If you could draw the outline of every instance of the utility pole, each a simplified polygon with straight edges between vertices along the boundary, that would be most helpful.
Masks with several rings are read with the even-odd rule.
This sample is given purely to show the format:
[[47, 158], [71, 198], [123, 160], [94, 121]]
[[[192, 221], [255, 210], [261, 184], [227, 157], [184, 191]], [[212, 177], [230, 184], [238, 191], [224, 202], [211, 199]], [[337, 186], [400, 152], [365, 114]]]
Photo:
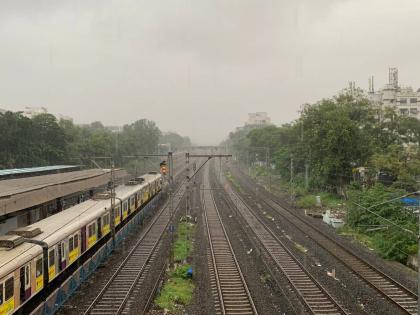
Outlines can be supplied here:
[[170, 211], [170, 216], [172, 217], [174, 209], [173, 208], [173, 188], [174, 190], [173, 183], [173, 154], [170, 150], [168, 153], [168, 158], [169, 174], [169, 193]]
[[188, 216], [190, 212], [189, 210], [190, 202], [190, 173], [189, 162], [190, 154], [188, 151], [186, 154], [186, 166], [187, 164], [186, 171], [186, 221], [188, 217]]
[[271, 169], [270, 152], [270, 147], [267, 147], [266, 156], [266, 165], [269, 178], [269, 190], [271, 193]]
[[219, 158], [219, 181], [221, 181], [222, 173], [222, 160], [223, 159]]
[[[173, 153], [170, 151], [168, 151], [168, 164], [169, 170], [168, 174], [169, 178], [169, 213], [170, 219], [171, 221], [174, 213], [174, 200], [173, 196], [174, 194], [173, 171]], [[174, 251], [173, 247], [174, 239], [174, 233], [172, 230], [170, 233], [170, 240], [171, 244], [170, 251], [170, 260], [169, 265], [172, 269], [174, 262]]]
[[290, 164], [290, 179], [291, 195], [291, 200], [293, 200], [293, 193], [294, 195], [293, 190], [293, 157], [291, 157]]

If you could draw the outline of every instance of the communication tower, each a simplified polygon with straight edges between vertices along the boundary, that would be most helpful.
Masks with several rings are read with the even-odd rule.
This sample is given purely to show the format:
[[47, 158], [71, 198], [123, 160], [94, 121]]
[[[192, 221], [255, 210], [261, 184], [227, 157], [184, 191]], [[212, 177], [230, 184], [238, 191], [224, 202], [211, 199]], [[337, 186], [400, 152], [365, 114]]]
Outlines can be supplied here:
[[391, 67], [390, 69], [389, 67], [389, 84], [395, 88], [398, 88], [398, 69], [396, 68]]

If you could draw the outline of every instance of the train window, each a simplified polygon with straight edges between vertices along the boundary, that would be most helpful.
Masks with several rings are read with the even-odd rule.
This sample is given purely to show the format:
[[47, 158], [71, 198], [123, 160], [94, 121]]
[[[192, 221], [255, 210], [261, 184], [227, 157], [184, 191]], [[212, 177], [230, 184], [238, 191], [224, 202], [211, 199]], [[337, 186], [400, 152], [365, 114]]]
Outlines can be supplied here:
[[93, 224], [89, 225], [88, 228], [88, 237], [89, 237], [93, 236], [96, 232], [96, 227], [94, 222]]
[[133, 206], [134, 204], [134, 197], [130, 198], [130, 206]]
[[78, 248], [78, 237], [79, 239], [78, 234], [77, 234], [75, 235], [74, 236], [74, 248]]
[[39, 258], [36, 262], [36, 277], [38, 277], [42, 275], [43, 271], [43, 265], [42, 258]]
[[123, 203], [123, 211], [127, 211], [128, 207], [128, 202], [127, 201]]
[[73, 237], [70, 237], [69, 240], [69, 252], [73, 251], [74, 247], [74, 242]]
[[3, 303], [3, 283], [1, 283], [0, 286], [0, 305], [4, 304]]
[[5, 291], [4, 300], [7, 301], [13, 297], [14, 293], [14, 277], [10, 277], [12, 278], [7, 279], [5, 283]]
[[54, 249], [50, 251], [49, 254], [49, 266], [53, 266], [55, 263], [55, 251]]
[[104, 217], [103, 215], [102, 223], [103, 221], [103, 226], [109, 225], [110, 221], [109, 223], [109, 215], [105, 215]]

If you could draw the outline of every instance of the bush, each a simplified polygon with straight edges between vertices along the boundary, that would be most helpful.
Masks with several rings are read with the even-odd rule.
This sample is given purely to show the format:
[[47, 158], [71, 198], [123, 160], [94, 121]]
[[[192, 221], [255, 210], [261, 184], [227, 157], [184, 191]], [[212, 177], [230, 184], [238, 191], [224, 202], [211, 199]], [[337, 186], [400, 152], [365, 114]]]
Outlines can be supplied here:
[[[364, 192], [356, 191], [350, 193], [347, 216], [347, 224], [357, 230], [370, 235], [375, 249], [383, 258], [397, 261], [405, 263], [408, 255], [414, 253], [416, 249], [416, 238], [408, 232], [405, 232], [401, 229], [406, 229], [410, 231], [416, 231], [417, 217], [411, 212], [403, 207], [402, 203], [398, 199], [392, 202], [387, 202], [391, 200], [407, 193], [402, 190], [384, 186], [380, 184], [377, 184]], [[384, 218], [401, 227], [397, 227], [383, 219]], [[358, 203], [365, 208], [371, 207], [368, 211], [357, 205]], [[376, 231], [371, 229], [376, 227], [381, 227]]]
[[342, 201], [341, 199], [334, 195], [329, 193], [323, 192], [321, 192], [317, 194], [313, 194], [305, 195], [297, 200], [297, 204], [299, 207], [304, 208], [308, 208], [315, 207], [316, 205], [316, 197], [318, 194], [321, 198], [321, 202], [322, 206], [331, 207], [335, 207], [339, 205]]
[[315, 207], [316, 205], [316, 197], [313, 195], [306, 195], [306, 196], [299, 198], [297, 202], [297, 205], [302, 208], [308, 208]]
[[177, 309], [177, 304], [187, 305], [191, 301], [194, 288], [194, 283], [190, 280], [176, 277], [170, 279], [164, 286], [160, 294], [156, 300], [156, 304], [163, 309], [167, 309], [173, 312]]
[[191, 266], [192, 265], [186, 264], [178, 267], [173, 271], [171, 275], [172, 277], [176, 277], [181, 278], [188, 279], [188, 278], [187, 274], [189, 269]]

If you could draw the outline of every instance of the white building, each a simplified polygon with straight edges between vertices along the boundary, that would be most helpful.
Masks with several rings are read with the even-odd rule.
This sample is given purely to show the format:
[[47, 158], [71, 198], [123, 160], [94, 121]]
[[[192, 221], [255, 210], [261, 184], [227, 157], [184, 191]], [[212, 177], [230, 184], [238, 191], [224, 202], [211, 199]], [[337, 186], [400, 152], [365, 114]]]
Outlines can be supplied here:
[[248, 119], [246, 123], [244, 124], [247, 126], [260, 126], [269, 125], [271, 124], [271, 120], [267, 113], [265, 112], [258, 112], [254, 113], [248, 113]]
[[73, 122], [73, 118], [72, 117], [60, 114], [59, 114], [56, 116], [58, 120], [65, 120]]
[[123, 131], [123, 127], [121, 126], [105, 126], [106, 129], [114, 133], [121, 133]]
[[22, 111], [22, 115], [26, 117], [31, 119], [37, 115], [42, 114], [47, 114], [48, 112], [48, 110], [44, 107], [32, 107], [26, 106]]
[[398, 84], [398, 68], [389, 68], [389, 83], [387, 84], [380, 90], [375, 92], [374, 87], [373, 78], [370, 79], [368, 96], [374, 105], [378, 107], [378, 109], [382, 110], [386, 107], [395, 107], [399, 114], [412, 116], [420, 119], [420, 88], [416, 92], [410, 87], [403, 87]]

